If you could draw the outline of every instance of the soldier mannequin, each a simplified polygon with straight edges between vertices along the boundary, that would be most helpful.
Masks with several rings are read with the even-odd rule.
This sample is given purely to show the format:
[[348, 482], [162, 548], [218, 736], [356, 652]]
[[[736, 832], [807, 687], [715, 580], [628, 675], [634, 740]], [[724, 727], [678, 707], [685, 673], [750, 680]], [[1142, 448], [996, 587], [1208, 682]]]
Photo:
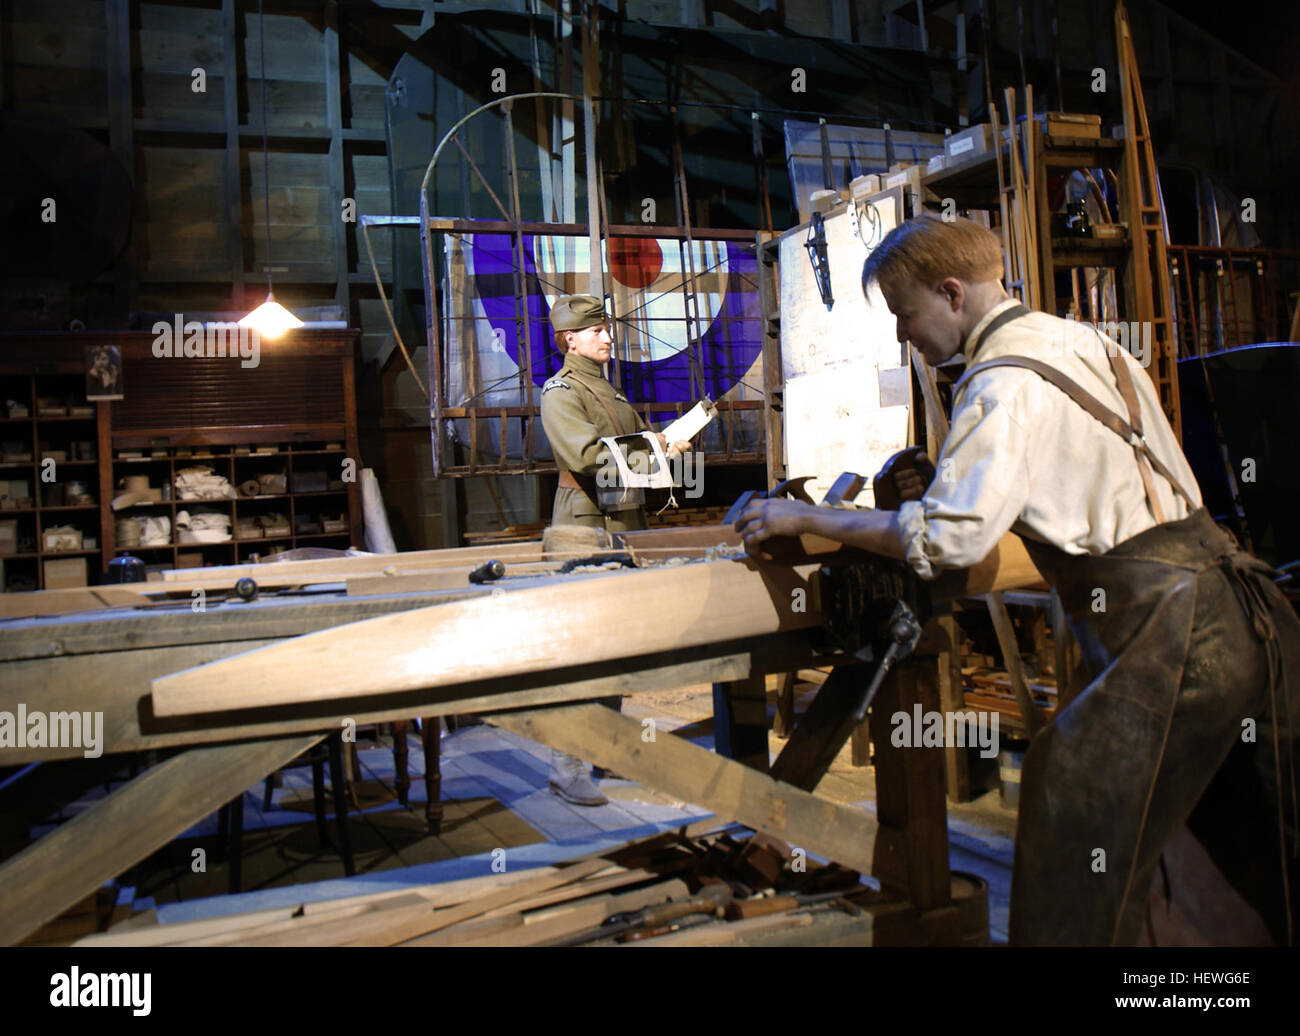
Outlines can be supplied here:
[[[552, 525], [578, 525], [618, 532], [646, 529], [646, 517], [643, 505], [616, 510], [601, 509], [596, 474], [608, 459], [601, 437], [651, 431], [624, 395], [606, 381], [602, 367], [610, 358], [612, 344], [602, 302], [590, 295], [575, 295], [558, 298], [550, 313], [558, 350], [566, 356], [564, 367], [543, 386], [541, 404], [542, 422], [561, 474], [553, 510]], [[673, 443], [670, 448], [662, 434], [656, 433], [669, 456], [690, 448], [686, 442]]]
[[[650, 431], [626, 397], [605, 379], [603, 365], [610, 359], [612, 343], [603, 303], [591, 295], [575, 295], [558, 298], [549, 312], [557, 348], [566, 357], [562, 369], [542, 387], [541, 420], [561, 474], [552, 514], [552, 525], [576, 525], [618, 532], [646, 529], [646, 514], [638, 496], [635, 505], [609, 510], [621, 493], [597, 485], [596, 474], [609, 460], [607, 448], [599, 441], [602, 437]], [[549, 782], [552, 790], [566, 801], [581, 805], [601, 805], [608, 802], [588, 776], [586, 764], [576, 757], [554, 751]], [[686, 442], [667, 444], [662, 433], [655, 433], [670, 456], [690, 448]], [[621, 698], [615, 697], [602, 702], [615, 709], [621, 707]]]

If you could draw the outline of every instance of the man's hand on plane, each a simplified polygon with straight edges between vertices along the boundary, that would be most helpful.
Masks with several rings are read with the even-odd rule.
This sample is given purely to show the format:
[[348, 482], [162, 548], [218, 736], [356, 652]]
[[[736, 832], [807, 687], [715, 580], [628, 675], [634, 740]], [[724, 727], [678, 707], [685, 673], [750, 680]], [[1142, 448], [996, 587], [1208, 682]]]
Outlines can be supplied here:
[[919, 473], [913, 468], [908, 468], [894, 473], [894, 482], [900, 501], [921, 500], [927, 488], [927, 484]]
[[757, 556], [764, 541], [777, 536], [796, 536], [810, 528], [811, 519], [817, 510], [814, 506], [798, 501], [783, 499], [755, 499], [747, 505], [734, 524], [734, 528], [742, 537], [746, 551], [751, 556]]

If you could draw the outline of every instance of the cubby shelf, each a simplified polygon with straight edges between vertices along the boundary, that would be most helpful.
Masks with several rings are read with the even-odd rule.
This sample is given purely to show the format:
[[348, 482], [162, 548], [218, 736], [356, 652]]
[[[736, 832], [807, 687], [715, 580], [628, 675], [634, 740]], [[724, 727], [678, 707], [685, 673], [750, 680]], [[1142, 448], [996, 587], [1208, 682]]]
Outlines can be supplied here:
[[[362, 540], [359, 481], [343, 482], [342, 488], [292, 493], [293, 474], [321, 472], [328, 482], [360, 477], [354, 393], [355, 330], [301, 330], [263, 344], [260, 366], [233, 374], [216, 361], [158, 361], [152, 354], [151, 332], [0, 332], [0, 443], [14, 444], [6, 452], [31, 455], [32, 460], [0, 462], [0, 489], [7, 493], [11, 482], [23, 484], [33, 506], [0, 509], [0, 523], [14, 522], [12, 544], [36, 548], [0, 555], [0, 588], [45, 588], [45, 559], [86, 557], [89, 583], [96, 584], [114, 556], [134, 552], [151, 565], [179, 566], [182, 554], [200, 554], [205, 565], [241, 562], [262, 545], [291, 549], [304, 539], [316, 546], [346, 547]], [[290, 492], [204, 501], [171, 499], [111, 509], [125, 476], [147, 476], [152, 488], [175, 490], [176, 472], [196, 465], [209, 467], [237, 490], [241, 481], [271, 470], [284, 472]], [[129, 516], [168, 516], [213, 508], [230, 516], [232, 539], [214, 544], [175, 542], [175, 527], [168, 545], [117, 547], [116, 522]], [[37, 400], [46, 397], [74, 406], [85, 406], [84, 348], [91, 345], [115, 345], [122, 359], [125, 391], [123, 400], [93, 402], [93, 415], [40, 415]], [[47, 486], [41, 481], [43, 452], [63, 450], [68, 459], [55, 462], [57, 471], [71, 469], [70, 480], [84, 483], [95, 504], [45, 506]], [[236, 519], [271, 512], [284, 515], [289, 535], [236, 539]], [[45, 528], [70, 524], [98, 546], [76, 551], [42, 550]], [[336, 533], [296, 533], [302, 515], [346, 519], [347, 530]], [[8, 400], [29, 410], [26, 416], [8, 417]], [[121, 457], [122, 451], [140, 451], [142, 457]]]

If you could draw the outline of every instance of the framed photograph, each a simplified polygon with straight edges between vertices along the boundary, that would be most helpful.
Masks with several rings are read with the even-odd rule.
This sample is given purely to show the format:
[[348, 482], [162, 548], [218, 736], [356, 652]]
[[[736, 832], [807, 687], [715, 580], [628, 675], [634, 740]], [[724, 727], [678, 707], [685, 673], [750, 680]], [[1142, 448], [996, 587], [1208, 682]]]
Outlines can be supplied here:
[[118, 347], [107, 345], [84, 347], [86, 390], [86, 401], [105, 400], [119, 400], [124, 398], [121, 356]]

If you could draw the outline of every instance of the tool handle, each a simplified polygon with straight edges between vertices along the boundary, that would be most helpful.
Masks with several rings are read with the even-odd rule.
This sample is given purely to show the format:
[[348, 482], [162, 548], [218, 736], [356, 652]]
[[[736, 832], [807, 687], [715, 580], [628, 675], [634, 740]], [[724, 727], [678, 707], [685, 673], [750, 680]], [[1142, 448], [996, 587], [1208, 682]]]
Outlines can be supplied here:
[[888, 673], [897, 659], [903, 652], [903, 646], [896, 642], [890, 642], [855, 712], [854, 717], [856, 723], [860, 723], [865, 719], [871, 703]]
[[503, 563], [498, 560], [490, 560], [477, 568], [468, 575], [469, 581], [476, 584], [498, 580], [504, 575], [505, 568]]
[[906, 471], [913, 471], [919, 475], [927, 487], [934, 479], [936, 472], [935, 466], [930, 460], [923, 447], [915, 446], [899, 451], [890, 457], [880, 471], [873, 479], [873, 492], [876, 509], [897, 511], [901, 503], [896, 481], [897, 476]]
[[759, 899], [745, 900], [733, 902], [727, 912], [729, 919], [748, 919], [783, 912], [794, 909], [800, 905], [800, 901], [794, 896], [772, 896]]
[[679, 902], [672, 902], [649, 908], [644, 913], [641, 922], [644, 927], [655, 927], [692, 914], [701, 913], [711, 914], [725, 906], [718, 895], [701, 894]]

